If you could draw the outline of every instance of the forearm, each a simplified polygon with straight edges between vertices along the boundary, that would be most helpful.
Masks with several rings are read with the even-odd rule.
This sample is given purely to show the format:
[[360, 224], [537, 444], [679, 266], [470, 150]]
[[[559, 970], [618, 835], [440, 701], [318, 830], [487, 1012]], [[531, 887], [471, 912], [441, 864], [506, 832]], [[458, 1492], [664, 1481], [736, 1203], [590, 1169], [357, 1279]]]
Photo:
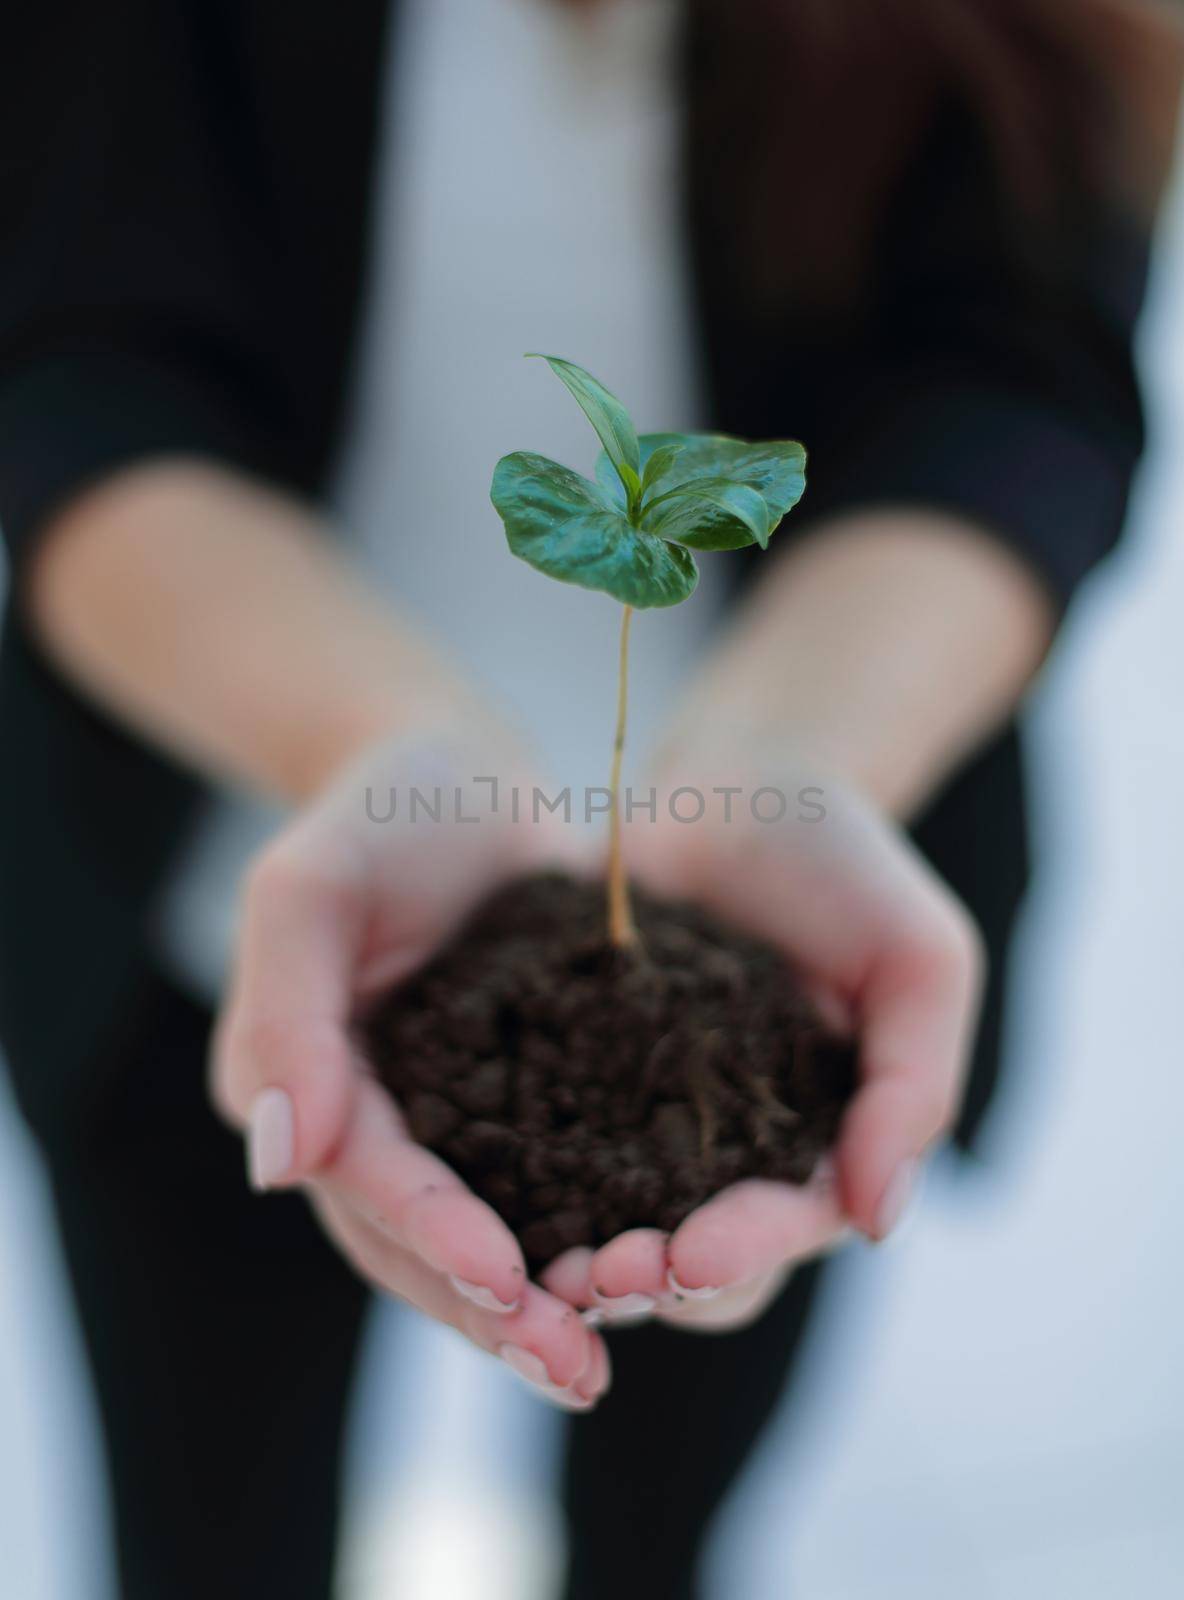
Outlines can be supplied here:
[[1021, 697], [1046, 652], [1053, 628], [1052, 608], [1039, 582], [1019, 558], [981, 531], [942, 513], [895, 511], [858, 513], [828, 526], [777, 558], [689, 696], [672, 743], [687, 760], [705, 729], [731, 729], [758, 739], [787, 741], [826, 770], [848, 777], [896, 816], [907, 817], [1005, 720]]
[[116, 717], [214, 780], [294, 801], [306, 796], [358, 747], [381, 734], [450, 720], [463, 693], [435, 653], [370, 594], [335, 554], [316, 516], [294, 500], [214, 466], [177, 462], [135, 468], [80, 497], [47, 528], [27, 575], [26, 607], [34, 633], [63, 674]]

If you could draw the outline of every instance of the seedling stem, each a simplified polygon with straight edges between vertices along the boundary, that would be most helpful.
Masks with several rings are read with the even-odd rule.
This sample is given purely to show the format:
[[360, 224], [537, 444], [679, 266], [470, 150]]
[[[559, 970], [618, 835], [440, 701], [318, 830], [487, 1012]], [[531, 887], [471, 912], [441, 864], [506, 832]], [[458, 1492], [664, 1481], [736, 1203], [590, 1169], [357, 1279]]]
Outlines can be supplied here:
[[628, 677], [630, 633], [633, 607], [627, 604], [623, 608], [620, 638], [617, 717], [611, 777], [610, 846], [608, 884], [609, 930], [611, 943], [619, 949], [635, 946], [638, 937], [633, 915], [622, 847], [621, 806], [621, 772], [627, 725]]
[[638, 944], [622, 850], [621, 775], [626, 732], [630, 627], [633, 610], [668, 607], [689, 599], [699, 580], [695, 552], [768, 546], [770, 536], [804, 491], [806, 458], [803, 446], [792, 440], [752, 442], [720, 434], [637, 434], [628, 412], [618, 399], [586, 370], [556, 356], [544, 358], [583, 410], [603, 446], [594, 481], [533, 452], [515, 452], [499, 460], [490, 491], [512, 552], [548, 576], [610, 595], [622, 605], [617, 720], [611, 775], [608, 928], [611, 945], [625, 950]]

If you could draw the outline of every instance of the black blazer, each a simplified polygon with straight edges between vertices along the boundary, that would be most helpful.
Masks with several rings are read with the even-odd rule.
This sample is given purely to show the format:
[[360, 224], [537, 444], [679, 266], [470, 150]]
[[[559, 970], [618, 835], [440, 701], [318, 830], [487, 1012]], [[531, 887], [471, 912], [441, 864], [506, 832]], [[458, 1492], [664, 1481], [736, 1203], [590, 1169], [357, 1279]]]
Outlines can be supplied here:
[[[145, 456], [179, 453], [209, 455], [313, 497], [322, 490], [337, 448], [366, 261], [388, 3], [356, 0], [341, 14], [301, 0], [81, 0], [15, 11], [5, 24], [5, 93], [0, 99], [0, 513], [12, 578], [0, 663], [0, 1036], [31, 1121], [84, 1119], [94, 1063], [112, 1044], [152, 966], [149, 912], [200, 795], [198, 782], [83, 701], [57, 675], [31, 639], [20, 605], [23, 570], [45, 519], [79, 488]], [[713, 426], [733, 433], [802, 437], [812, 449], [812, 485], [790, 537], [826, 515], [861, 504], [942, 505], [978, 521], [1024, 553], [1061, 606], [1118, 535], [1143, 430], [1130, 347], [1147, 265], [1147, 228], [1099, 203], [1069, 257], [1035, 267], [1008, 237], [983, 129], [956, 96], [941, 101], [886, 212], [866, 293], [842, 315], [791, 302], [774, 311], [745, 297], [718, 159], [690, 129], [686, 142], [686, 217]], [[1027, 872], [1020, 750], [1012, 728], [955, 779], [915, 827], [921, 847], [981, 921], [992, 960], [992, 981], [962, 1135], [973, 1132], [997, 1072], [1003, 962]], [[688, 84], [712, 62], [711, 7], [695, 6], [687, 41]]]

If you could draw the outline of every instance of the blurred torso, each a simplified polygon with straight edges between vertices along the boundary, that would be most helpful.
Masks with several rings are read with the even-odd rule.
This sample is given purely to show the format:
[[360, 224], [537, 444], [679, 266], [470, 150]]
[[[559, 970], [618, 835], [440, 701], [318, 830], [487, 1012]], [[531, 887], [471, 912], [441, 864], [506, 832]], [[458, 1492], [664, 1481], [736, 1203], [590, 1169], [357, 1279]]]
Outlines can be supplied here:
[[[551, 584], [510, 557], [487, 495], [492, 466], [508, 450], [530, 448], [590, 472], [597, 444], [583, 417], [543, 366], [522, 361], [524, 350], [549, 349], [588, 365], [623, 397], [642, 429], [694, 427], [699, 421], [677, 205], [675, 99], [668, 59], [675, 6], [667, 0], [608, 8], [590, 24], [527, 0], [406, 0], [388, 75], [384, 148], [375, 200], [370, 302], [363, 323], [350, 435], [333, 498], [357, 558], [400, 606], [437, 634], [483, 688], [532, 738], [557, 786], [604, 783], [613, 714], [616, 607], [603, 596]], [[160, 935], [169, 967], [213, 999], [228, 959], [238, 878], [248, 858], [279, 819], [265, 808], [220, 800], [205, 813], [162, 907]], [[708, 560], [697, 596], [681, 609], [644, 615], [635, 631], [631, 748], [642, 752], [718, 612], [720, 575]]]

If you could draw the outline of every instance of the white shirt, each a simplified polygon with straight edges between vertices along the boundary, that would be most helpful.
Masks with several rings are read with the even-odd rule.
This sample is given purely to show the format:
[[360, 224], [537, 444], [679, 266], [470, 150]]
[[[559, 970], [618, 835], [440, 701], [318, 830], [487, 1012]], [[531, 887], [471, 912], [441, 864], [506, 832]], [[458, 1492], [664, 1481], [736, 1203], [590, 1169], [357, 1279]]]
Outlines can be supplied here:
[[[642, 431], [691, 429], [699, 424], [678, 217], [671, 0], [633, 0], [588, 20], [542, 0], [407, 0], [393, 51], [375, 218], [370, 300], [363, 317], [350, 437], [330, 501], [354, 554], [378, 585], [446, 644], [487, 694], [510, 709], [559, 785], [604, 784], [611, 743], [619, 608], [610, 598], [551, 582], [512, 557], [488, 497], [493, 466], [509, 450], [533, 449], [589, 474], [599, 446], [585, 418], [544, 364], [521, 359], [528, 349], [560, 354], [590, 368], [624, 400]], [[229, 959], [238, 883], [248, 859], [281, 819], [266, 807], [222, 799], [203, 816], [161, 910], [160, 937], [168, 967], [212, 1001], [220, 992]], [[707, 557], [699, 590], [683, 607], [638, 615], [633, 632], [631, 749], [641, 752], [690, 671], [718, 606], [719, 574]]]

